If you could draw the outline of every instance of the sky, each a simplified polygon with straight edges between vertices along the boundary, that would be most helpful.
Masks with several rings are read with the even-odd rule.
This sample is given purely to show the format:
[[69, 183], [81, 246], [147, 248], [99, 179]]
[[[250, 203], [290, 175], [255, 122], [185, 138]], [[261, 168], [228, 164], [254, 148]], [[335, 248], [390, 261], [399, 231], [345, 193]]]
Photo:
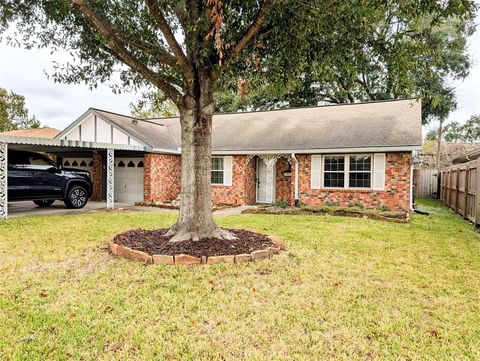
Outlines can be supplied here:
[[[55, 83], [45, 75], [53, 72], [54, 61], [65, 63], [71, 59], [68, 53], [57, 53], [51, 54], [48, 49], [36, 49], [28, 50], [10, 47], [0, 42], [0, 86], [25, 96], [27, 109], [45, 125], [59, 129], [63, 129], [76, 119], [90, 107], [99, 108], [125, 114], [130, 114], [130, 104], [135, 102], [140, 98], [140, 94], [126, 93], [118, 95], [113, 93], [107, 85], [102, 85], [92, 91], [84, 84], [69, 85]], [[480, 114], [480, 29], [469, 40], [469, 51], [473, 64], [469, 76], [462, 81], [451, 82], [456, 88], [458, 104], [458, 109], [450, 114], [449, 121], [457, 121], [463, 124], [471, 115]], [[477, 18], [477, 24], [480, 24], [480, 14]], [[436, 127], [435, 122], [428, 127]]]

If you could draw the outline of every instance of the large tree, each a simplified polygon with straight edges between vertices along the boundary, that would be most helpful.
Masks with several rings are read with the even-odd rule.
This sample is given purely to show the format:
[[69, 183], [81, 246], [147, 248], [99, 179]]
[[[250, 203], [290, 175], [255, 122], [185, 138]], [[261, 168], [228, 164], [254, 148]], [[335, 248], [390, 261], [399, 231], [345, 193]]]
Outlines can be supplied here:
[[[217, 227], [212, 217], [210, 183], [212, 118], [214, 111], [214, 91], [219, 81], [230, 83], [235, 78], [243, 90], [255, 83], [249, 79], [266, 80], [274, 87], [289, 89], [314, 70], [314, 77], [328, 79], [335, 71], [350, 72], [358, 70], [347, 65], [361, 54], [354, 52], [365, 47], [374, 63], [378, 57], [400, 58], [396, 72], [407, 72], [413, 65], [407, 61], [410, 48], [391, 49], [392, 39], [389, 33], [376, 36], [377, 23], [371, 21], [373, 16], [380, 17], [388, 10], [394, 27], [403, 29], [397, 36], [401, 38], [417, 35], [421, 28], [410, 27], [413, 18], [437, 24], [456, 18], [470, 19], [473, 15], [473, 2], [468, 0], [439, 1], [435, 0], [396, 0], [389, 1], [367, 0], [315, 0], [305, 1], [283, 0], [153, 0], [136, 1], [94, 0], [0, 0], [1, 24], [13, 23], [23, 36], [14, 38], [29, 46], [37, 44], [54, 49], [69, 49], [75, 56], [76, 60], [54, 75], [56, 80], [63, 82], [85, 82], [92, 86], [108, 80], [116, 70], [120, 72], [121, 87], [140, 87], [149, 85], [162, 91], [178, 107], [182, 132], [182, 184], [180, 215], [177, 223], [169, 230], [173, 241], [211, 237], [230, 238], [229, 233]], [[380, 75], [382, 64], [378, 63], [377, 70]], [[405, 84], [395, 84], [398, 89]]]
[[[248, 72], [235, 79], [224, 77], [217, 98], [217, 106], [220, 111], [233, 111], [249, 109], [261, 110], [284, 107], [317, 105], [321, 103], [345, 103], [406, 98], [421, 98], [423, 102], [423, 122], [427, 123], [434, 118], [445, 117], [456, 108], [454, 88], [450, 84], [452, 79], [462, 79], [467, 76], [470, 66], [467, 40], [476, 28], [472, 18], [462, 11], [450, 13], [449, 17], [441, 16], [433, 9], [418, 4], [414, 10], [412, 2], [378, 2], [372, 9], [365, 4], [353, 7], [351, 1], [343, 4], [344, 16], [331, 16], [331, 21], [337, 21], [335, 32], [327, 35], [332, 38], [326, 44], [324, 36], [309, 41], [312, 48], [308, 63], [289, 69], [291, 75], [283, 78], [284, 82], [270, 82], [256, 73]], [[281, 72], [284, 65], [282, 57], [275, 57], [274, 61], [279, 63], [278, 67], [268, 66], [270, 72]], [[246, 93], [238, 85], [239, 81], [250, 83]], [[350, 21], [344, 21], [344, 17], [348, 17]]]
[[19, 129], [33, 128], [37, 128], [40, 126], [40, 122], [34, 116], [30, 116], [29, 112], [25, 105], [25, 97], [12, 91], [8, 91], [4, 88], [0, 88], [0, 132], [1, 132]]

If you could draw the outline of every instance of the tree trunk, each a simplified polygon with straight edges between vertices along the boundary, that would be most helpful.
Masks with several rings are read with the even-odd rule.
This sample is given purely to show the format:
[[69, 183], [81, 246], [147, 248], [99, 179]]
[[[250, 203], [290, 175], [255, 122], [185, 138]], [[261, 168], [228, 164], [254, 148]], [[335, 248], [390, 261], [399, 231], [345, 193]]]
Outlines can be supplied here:
[[213, 83], [207, 76], [201, 77], [184, 98], [182, 103], [179, 107], [180, 114], [182, 149], [181, 147], [182, 165], [181, 180], [180, 213], [177, 222], [169, 230], [168, 235], [173, 235], [171, 242], [177, 242], [191, 240], [197, 241], [206, 238], [234, 239], [233, 234], [218, 227], [213, 219], [212, 212], [211, 175], [211, 147], [212, 121], [214, 109], [213, 96]]
[[437, 170], [438, 171], [439, 171], [441, 166], [441, 143], [443, 135], [443, 118], [440, 118], [439, 122], [439, 126], [437, 136], [437, 143], [436, 162], [435, 166]]

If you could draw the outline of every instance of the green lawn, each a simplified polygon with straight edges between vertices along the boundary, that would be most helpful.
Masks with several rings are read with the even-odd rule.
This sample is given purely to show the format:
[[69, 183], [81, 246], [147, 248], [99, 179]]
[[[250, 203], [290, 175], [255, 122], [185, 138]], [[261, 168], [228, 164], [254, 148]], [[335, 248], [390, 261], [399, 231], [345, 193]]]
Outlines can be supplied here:
[[155, 228], [168, 226], [175, 220], [172, 215], [134, 212], [96, 213], [77, 215], [21, 218], [0, 222], [0, 359], [36, 360], [59, 359], [184, 359], [188, 360], [209, 359], [316, 359], [480, 359], [480, 235], [472, 226], [435, 201], [423, 201], [420, 206], [433, 212], [430, 216], [412, 215], [411, 225], [350, 218], [310, 216], [241, 215], [218, 219], [221, 226], [253, 228], [283, 237], [288, 248], [287, 252], [270, 260], [247, 264], [185, 267], [155, 266], [114, 258], [106, 250], [106, 243], [116, 233], [135, 227]]

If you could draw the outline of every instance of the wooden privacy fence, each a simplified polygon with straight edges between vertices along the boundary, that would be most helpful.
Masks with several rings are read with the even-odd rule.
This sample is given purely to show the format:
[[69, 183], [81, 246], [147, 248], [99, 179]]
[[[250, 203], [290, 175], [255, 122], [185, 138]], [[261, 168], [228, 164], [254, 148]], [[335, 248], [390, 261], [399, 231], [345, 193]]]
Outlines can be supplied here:
[[437, 174], [438, 173], [436, 169], [414, 169], [414, 194], [415, 198], [419, 198], [432, 197], [436, 196], [437, 192], [438, 179]]
[[476, 160], [470, 162], [448, 167], [441, 170], [441, 190], [440, 197], [443, 202], [465, 218], [471, 220], [476, 226], [480, 225], [480, 160]]

